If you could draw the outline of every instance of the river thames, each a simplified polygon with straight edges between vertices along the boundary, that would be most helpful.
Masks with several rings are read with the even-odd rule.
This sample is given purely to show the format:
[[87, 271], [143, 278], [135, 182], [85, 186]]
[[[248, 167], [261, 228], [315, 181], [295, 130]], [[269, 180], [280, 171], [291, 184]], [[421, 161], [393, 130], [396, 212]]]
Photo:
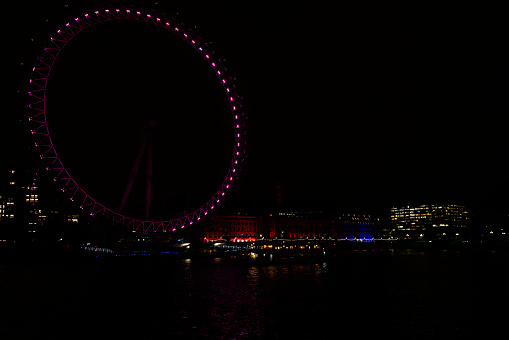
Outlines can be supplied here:
[[509, 317], [509, 277], [508, 254], [501, 251], [385, 250], [381, 251], [348, 251], [322, 261], [279, 263], [255, 263], [224, 258], [204, 258], [131, 261], [112, 261], [108, 260], [48, 262], [40, 261], [11, 262], [0, 265], [0, 339], [18, 338], [185, 339], [291, 339], [314, 338], [361, 339], [471, 339], [484, 337], [502, 330]]

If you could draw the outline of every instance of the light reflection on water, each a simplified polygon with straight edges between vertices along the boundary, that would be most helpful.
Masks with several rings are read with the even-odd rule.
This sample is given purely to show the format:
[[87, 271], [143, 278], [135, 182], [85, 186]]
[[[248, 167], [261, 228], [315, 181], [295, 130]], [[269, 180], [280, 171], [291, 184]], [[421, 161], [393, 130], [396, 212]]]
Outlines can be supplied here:
[[506, 287], [509, 283], [509, 270], [506, 265], [507, 258], [491, 254], [481, 257], [456, 252], [414, 253], [400, 254], [345, 254], [333, 260], [317, 263], [256, 264], [220, 258], [171, 260], [164, 262], [120, 263], [41, 263], [36, 265], [27, 263], [0, 265], [0, 291], [5, 292], [0, 308], [0, 338], [40, 336], [68, 338], [77, 334], [89, 336], [164, 339], [210, 338], [215, 339], [244, 339], [329, 338], [331, 334], [355, 330], [362, 333], [362, 338], [475, 338], [478, 331], [486, 329], [484, 320], [476, 315], [481, 307], [492, 328], [509, 317], [507, 310], [498, 308], [509, 301]]

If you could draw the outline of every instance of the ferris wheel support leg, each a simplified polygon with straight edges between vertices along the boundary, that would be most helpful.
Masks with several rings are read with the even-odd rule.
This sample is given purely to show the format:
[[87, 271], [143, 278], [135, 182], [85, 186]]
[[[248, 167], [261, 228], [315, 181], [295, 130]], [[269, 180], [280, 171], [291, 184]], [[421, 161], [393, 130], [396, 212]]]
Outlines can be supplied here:
[[151, 197], [151, 193], [152, 173], [152, 150], [153, 140], [152, 135], [148, 135], [148, 145], [147, 164], [146, 185], [146, 192], [145, 213], [145, 220], [149, 220], [150, 201]]
[[119, 206], [117, 210], [118, 213], [121, 213], [123, 209], [128, 197], [133, 184], [134, 180], [139, 168], [143, 154], [144, 151], [147, 143], [148, 136], [143, 139], [142, 145], [139, 151], [135, 162], [133, 167], [127, 184]]

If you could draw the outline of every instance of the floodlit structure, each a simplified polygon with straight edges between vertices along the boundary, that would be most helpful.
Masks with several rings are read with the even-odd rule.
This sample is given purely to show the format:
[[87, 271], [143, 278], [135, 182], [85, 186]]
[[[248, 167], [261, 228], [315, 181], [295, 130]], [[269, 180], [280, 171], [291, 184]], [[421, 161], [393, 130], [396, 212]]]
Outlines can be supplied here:
[[209, 223], [204, 227], [203, 234], [203, 242], [220, 242], [224, 241], [231, 242], [248, 242], [257, 240], [261, 235], [261, 216], [254, 216], [238, 213], [239, 214], [223, 215], [217, 215], [212, 217]]
[[320, 212], [283, 211], [285, 212], [278, 212], [270, 213], [264, 220], [267, 237], [272, 238], [295, 239], [318, 238], [323, 237], [327, 230], [328, 222], [328, 218], [324, 213]]
[[336, 220], [332, 229], [332, 238], [361, 241], [372, 241], [376, 238], [380, 228], [380, 224], [379, 219], [367, 214], [342, 214]]

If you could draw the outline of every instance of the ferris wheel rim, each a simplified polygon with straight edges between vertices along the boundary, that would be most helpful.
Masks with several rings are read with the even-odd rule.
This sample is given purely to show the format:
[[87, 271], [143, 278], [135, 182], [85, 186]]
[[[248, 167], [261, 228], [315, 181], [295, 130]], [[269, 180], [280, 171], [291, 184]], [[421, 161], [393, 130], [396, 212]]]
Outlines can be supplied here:
[[[231, 190], [232, 186], [236, 181], [245, 157], [245, 117], [240, 99], [235, 89], [235, 82], [209, 45], [205, 43], [188, 28], [174, 19], [161, 14], [136, 9], [132, 7], [102, 8], [83, 13], [73, 18], [56, 31], [35, 61], [29, 81], [28, 102], [28, 118], [30, 131], [40, 158], [46, 165], [46, 169], [52, 176], [53, 180], [70, 199], [78, 204], [81, 209], [93, 216], [103, 216], [112, 221], [131, 228], [133, 232], [164, 232], [175, 231], [194, 224], [209, 215], [222, 202]], [[228, 171], [223, 181], [212, 197], [194, 211], [175, 218], [157, 221], [140, 219], [127, 216], [105, 206], [88, 194], [76, 181], [62, 163], [55, 148], [48, 128], [46, 116], [46, 95], [47, 83], [54, 63], [57, 59], [60, 52], [75, 36], [88, 28], [101, 23], [116, 20], [130, 20], [150, 23], [167, 30], [184, 41], [195, 50], [210, 67], [219, 81], [228, 102], [233, 122], [234, 132], [233, 153]]]

